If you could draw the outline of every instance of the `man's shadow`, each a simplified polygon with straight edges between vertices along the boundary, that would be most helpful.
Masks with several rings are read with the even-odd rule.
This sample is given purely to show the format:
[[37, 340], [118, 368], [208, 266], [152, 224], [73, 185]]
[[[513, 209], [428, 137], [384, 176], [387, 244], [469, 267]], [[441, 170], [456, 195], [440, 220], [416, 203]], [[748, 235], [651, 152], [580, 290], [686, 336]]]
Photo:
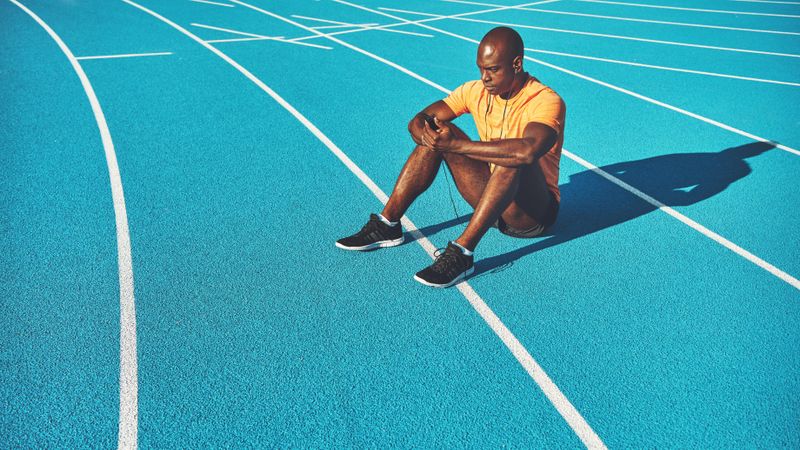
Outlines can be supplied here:
[[[748, 175], [752, 171], [745, 159], [757, 156], [773, 148], [771, 143], [755, 142], [714, 153], [688, 153], [663, 155], [640, 160], [617, 163], [599, 168], [605, 172], [619, 179], [668, 206], [686, 206], [705, 200], [721, 192], [734, 182]], [[561, 206], [557, 222], [533, 243], [509, 252], [476, 261], [475, 276], [486, 272], [510, 267], [515, 260], [530, 254], [613, 226], [640, 217], [658, 208], [589, 170], [570, 176], [569, 182], [560, 186]], [[469, 215], [420, 229], [423, 234], [433, 234], [444, 229], [469, 221]]]

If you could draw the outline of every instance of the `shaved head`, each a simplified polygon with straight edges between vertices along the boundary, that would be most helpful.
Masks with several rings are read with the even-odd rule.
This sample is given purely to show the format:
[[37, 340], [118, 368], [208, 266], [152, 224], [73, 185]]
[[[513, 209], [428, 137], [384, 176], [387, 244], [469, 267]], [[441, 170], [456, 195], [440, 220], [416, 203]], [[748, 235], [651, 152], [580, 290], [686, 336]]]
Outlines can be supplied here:
[[504, 98], [508, 98], [511, 94], [517, 91], [528, 77], [527, 73], [523, 71], [522, 66], [524, 54], [524, 44], [519, 34], [511, 28], [505, 27], [497, 27], [488, 32], [481, 41], [478, 48], [477, 65], [481, 73], [481, 79], [486, 90], [492, 95], [499, 95]]
[[493, 53], [497, 52], [501, 60], [506, 61], [510, 61], [517, 57], [522, 57], [524, 53], [524, 44], [519, 34], [513, 29], [506, 27], [498, 27], [489, 31], [482, 39], [479, 46], [479, 54]]

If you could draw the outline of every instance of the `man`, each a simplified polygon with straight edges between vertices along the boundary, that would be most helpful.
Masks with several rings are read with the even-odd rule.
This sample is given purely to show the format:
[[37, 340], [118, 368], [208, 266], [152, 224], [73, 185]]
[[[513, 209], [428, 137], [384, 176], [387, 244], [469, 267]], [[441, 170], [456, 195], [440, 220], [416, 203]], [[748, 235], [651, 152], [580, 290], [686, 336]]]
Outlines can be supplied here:
[[[518, 33], [508, 27], [498, 27], [486, 34], [478, 47], [477, 63], [482, 79], [462, 84], [446, 98], [427, 107], [410, 121], [408, 128], [416, 146], [402, 169], [392, 193], [381, 214], [371, 214], [369, 221], [359, 232], [336, 242], [337, 247], [349, 250], [365, 250], [400, 245], [404, 238], [399, 220], [415, 199], [431, 185], [443, 160], [451, 172], [459, 192], [475, 210], [464, 232], [439, 255], [434, 263], [414, 276], [417, 281], [433, 287], [450, 287], [473, 272], [473, 253], [479, 241], [490, 227], [495, 226], [506, 235], [523, 238], [536, 237], [555, 222], [559, 206], [558, 173], [565, 119], [565, 104], [556, 93], [523, 70], [524, 45]], [[466, 112], [472, 114], [481, 140], [473, 141], [451, 121]]]

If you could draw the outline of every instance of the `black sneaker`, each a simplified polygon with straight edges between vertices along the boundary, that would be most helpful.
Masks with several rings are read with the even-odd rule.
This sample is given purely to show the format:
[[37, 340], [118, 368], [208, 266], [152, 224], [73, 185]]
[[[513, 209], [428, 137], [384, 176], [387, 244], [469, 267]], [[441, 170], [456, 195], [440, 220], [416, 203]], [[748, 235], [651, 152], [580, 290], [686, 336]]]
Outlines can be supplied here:
[[337, 247], [347, 250], [356, 250], [361, 251], [400, 245], [404, 241], [404, 237], [400, 223], [393, 226], [386, 225], [376, 214], [371, 214], [368, 222], [359, 232], [351, 236], [340, 239], [336, 243]]
[[434, 263], [416, 274], [413, 278], [423, 284], [430, 286], [443, 288], [450, 287], [474, 272], [473, 257], [465, 255], [459, 247], [450, 242], [444, 252], [438, 255]]

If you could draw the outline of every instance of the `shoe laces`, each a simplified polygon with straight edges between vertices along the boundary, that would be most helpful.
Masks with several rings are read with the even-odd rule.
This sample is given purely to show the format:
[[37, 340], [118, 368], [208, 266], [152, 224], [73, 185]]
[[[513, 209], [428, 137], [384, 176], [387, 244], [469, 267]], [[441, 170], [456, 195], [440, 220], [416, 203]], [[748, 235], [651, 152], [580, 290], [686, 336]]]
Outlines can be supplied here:
[[378, 222], [381, 220], [377, 218], [374, 220], [369, 220], [362, 228], [359, 232], [358, 235], [364, 235], [369, 233], [378, 229]]
[[434, 253], [435, 260], [430, 269], [438, 273], [443, 273], [458, 263], [460, 255], [455, 250], [448, 252], [448, 247], [444, 248], [438, 248]]

